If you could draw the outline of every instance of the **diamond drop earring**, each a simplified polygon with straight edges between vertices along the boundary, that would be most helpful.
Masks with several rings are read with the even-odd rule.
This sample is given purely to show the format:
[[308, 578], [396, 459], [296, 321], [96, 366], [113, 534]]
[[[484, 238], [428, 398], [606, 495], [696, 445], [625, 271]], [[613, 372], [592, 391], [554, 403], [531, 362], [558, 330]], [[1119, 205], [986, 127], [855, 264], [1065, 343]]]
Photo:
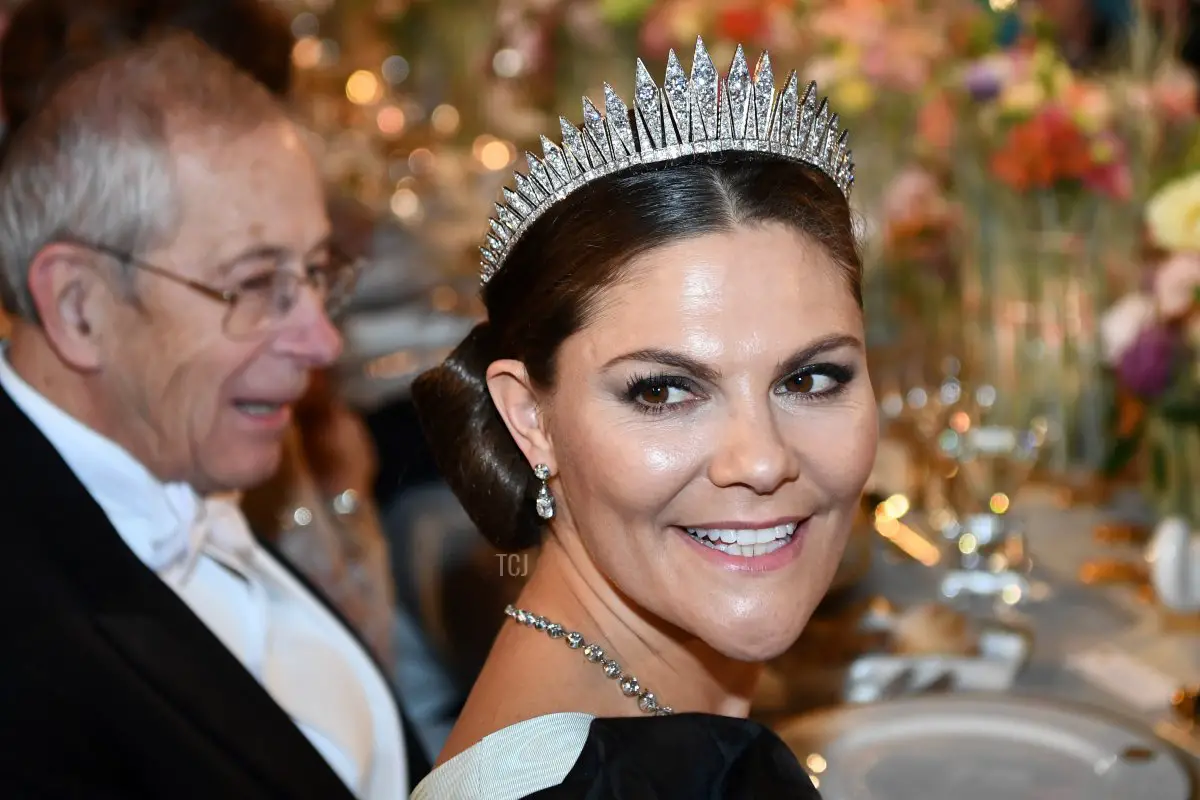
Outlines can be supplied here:
[[534, 467], [534, 475], [541, 483], [536, 496], [535, 505], [538, 516], [544, 520], [549, 520], [555, 516], [555, 499], [547, 484], [551, 474], [548, 466], [544, 464], [539, 464]]

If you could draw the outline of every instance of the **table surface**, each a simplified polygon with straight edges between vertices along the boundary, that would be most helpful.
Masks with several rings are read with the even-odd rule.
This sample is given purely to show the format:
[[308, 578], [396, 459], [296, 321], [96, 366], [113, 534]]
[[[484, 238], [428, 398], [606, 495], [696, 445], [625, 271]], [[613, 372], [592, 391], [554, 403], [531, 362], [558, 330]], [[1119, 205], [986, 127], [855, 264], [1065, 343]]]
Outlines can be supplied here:
[[[1031, 577], [1049, 594], [1042, 600], [1020, 604], [1006, 618], [1033, 634], [1033, 654], [1011, 690], [1022, 694], [1082, 704], [1147, 725], [1194, 758], [1200, 759], [1200, 737], [1177, 725], [1169, 710], [1170, 692], [1182, 684], [1200, 682], [1200, 623], [1190, 628], [1177, 623], [1130, 585], [1086, 586], [1079, 578], [1080, 567], [1090, 559], [1111, 558], [1134, 561], [1142, 559], [1141, 549], [1131, 545], [1107, 546], [1095, 542], [1094, 527], [1111, 516], [1096, 508], [1059, 508], [1050, 497], [1032, 493], [1019, 499], [1013, 509], [1024, 521], [1033, 569]], [[855, 586], [824, 604], [795, 648], [772, 664], [755, 716], [769, 724], [812, 709], [839, 704], [847, 666], [854, 653], [840, 659], [848, 621], [857, 616], [870, 598], [881, 596], [898, 608], [937, 600], [941, 566], [928, 567], [898, 554], [897, 549], [876, 535], [870, 571]], [[1091, 678], [1071, 665], [1101, 653], [1115, 656]]]

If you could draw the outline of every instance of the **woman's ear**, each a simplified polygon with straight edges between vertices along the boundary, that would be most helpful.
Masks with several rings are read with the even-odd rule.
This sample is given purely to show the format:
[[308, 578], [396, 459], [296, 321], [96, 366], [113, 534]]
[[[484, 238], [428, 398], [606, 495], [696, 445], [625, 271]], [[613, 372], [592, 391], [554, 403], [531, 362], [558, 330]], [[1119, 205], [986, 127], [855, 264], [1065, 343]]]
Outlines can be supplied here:
[[546, 429], [544, 416], [540, 413], [537, 395], [523, 363], [517, 360], [505, 359], [491, 363], [486, 374], [487, 385], [494, 403], [511, 434], [531, 466], [541, 464], [549, 466], [552, 473], [556, 471], [551, 437]]

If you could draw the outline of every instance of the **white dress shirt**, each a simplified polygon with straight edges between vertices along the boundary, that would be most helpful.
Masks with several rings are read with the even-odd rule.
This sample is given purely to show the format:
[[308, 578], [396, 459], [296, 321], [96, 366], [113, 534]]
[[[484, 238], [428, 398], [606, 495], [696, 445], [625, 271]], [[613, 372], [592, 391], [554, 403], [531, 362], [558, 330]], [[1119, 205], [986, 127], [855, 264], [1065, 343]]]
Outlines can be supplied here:
[[[238, 508], [226, 498], [201, 499], [186, 483], [162, 484], [128, 452], [57, 408], [15, 373], [0, 346], [0, 386], [52, 444], [136, 556], [170, 586], [280, 704], [355, 796], [367, 800], [395, 800], [408, 796], [409, 789], [402, 728], [391, 693], [369, 657], [340, 622], [255, 540]], [[244, 550], [237, 560], [224, 559], [205, 541], [223, 539]]]

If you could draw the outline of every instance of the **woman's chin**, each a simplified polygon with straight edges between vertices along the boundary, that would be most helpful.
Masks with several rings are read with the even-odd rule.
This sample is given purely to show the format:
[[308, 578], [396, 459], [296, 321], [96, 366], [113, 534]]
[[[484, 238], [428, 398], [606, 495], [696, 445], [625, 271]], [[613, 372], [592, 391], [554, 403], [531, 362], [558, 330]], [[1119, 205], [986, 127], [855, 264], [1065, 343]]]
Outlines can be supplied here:
[[789, 650], [799, 638], [811, 612], [805, 613], [801, 617], [794, 612], [788, 623], [780, 623], [778, 618], [769, 622], [756, 623], [751, 621], [743, 621], [732, 627], [723, 627], [714, 630], [707, 625], [701, 626], [707, 630], [696, 631], [697, 636], [712, 650], [728, 659], [749, 663], [761, 663], [773, 660]]

